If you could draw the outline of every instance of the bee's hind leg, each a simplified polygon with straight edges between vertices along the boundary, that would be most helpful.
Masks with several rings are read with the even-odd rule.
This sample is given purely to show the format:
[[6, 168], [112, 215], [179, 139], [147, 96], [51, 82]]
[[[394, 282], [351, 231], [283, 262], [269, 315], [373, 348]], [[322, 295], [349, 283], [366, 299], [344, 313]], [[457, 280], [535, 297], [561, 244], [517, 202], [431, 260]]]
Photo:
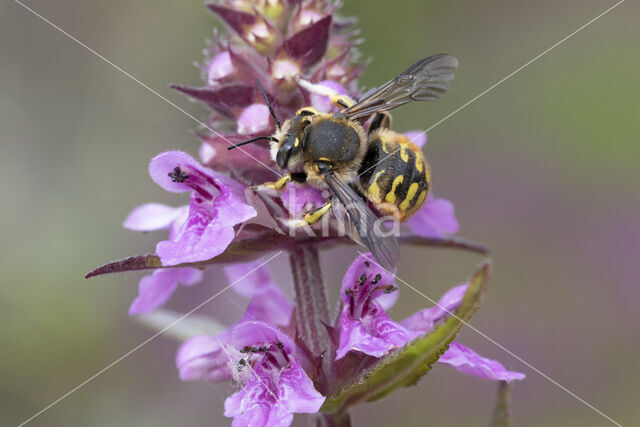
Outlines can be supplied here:
[[332, 205], [332, 201], [328, 201], [322, 206], [318, 208], [312, 210], [306, 213], [304, 218], [306, 223], [309, 225], [312, 225], [318, 222], [323, 216], [326, 213], [331, 209]]
[[392, 117], [390, 113], [385, 111], [381, 111], [376, 113], [373, 118], [369, 127], [368, 132], [369, 135], [376, 130], [381, 129], [390, 129], [392, 122]]
[[355, 104], [355, 101], [346, 95], [339, 94], [336, 90], [330, 88], [319, 84], [315, 84], [303, 79], [298, 79], [298, 84], [307, 91], [321, 95], [328, 96], [330, 99], [332, 104], [338, 107], [347, 108]]

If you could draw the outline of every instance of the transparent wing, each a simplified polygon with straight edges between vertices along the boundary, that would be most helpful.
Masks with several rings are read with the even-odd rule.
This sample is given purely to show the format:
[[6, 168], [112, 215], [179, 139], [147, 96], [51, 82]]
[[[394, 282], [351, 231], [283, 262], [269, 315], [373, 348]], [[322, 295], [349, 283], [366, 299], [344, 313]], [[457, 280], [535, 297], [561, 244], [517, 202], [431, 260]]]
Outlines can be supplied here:
[[391, 232], [379, 219], [356, 193], [350, 187], [334, 174], [330, 172], [325, 175], [326, 181], [335, 196], [343, 206], [349, 218], [354, 225], [362, 242], [370, 251], [380, 265], [384, 268], [390, 271], [395, 271], [398, 258], [398, 244]]
[[441, 97], [448, 89], [454, 78], [454, 72], [458, 65], [458, 61], [455, 57], [444, 54], [438, 54], [418, 61], [397, 77], [381, 86], [369, 91], [354, 105], [344, 110], [347, 117], [353, 119], [367, 116], [379, 111], [387, 111], [413, 101], [433, 101]]

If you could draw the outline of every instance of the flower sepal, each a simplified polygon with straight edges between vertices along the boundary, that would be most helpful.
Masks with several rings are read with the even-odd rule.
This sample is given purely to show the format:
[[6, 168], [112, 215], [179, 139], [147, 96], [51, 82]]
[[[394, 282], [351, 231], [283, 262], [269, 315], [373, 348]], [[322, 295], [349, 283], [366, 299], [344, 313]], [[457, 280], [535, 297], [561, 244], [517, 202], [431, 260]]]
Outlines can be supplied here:
[[432, 366], [447, 349], [465, 322], [469, 320], [481, 303], [482, 297], [488, 286], [490, 265], [490, 261], [485, 261], [470, 280], [470, 284], [454, 316], [450, 316], [443, 322], [433, 329], [411, 341], [402, 347], [379, 359], [374, 365], [367, 369], [340, 390], [327, 398], [320, 411], [331, 413], [343, 411], [349, 407], [361, 402], [378, 400], [398, 388], [414, 385], [423, 376], [428, 373]]

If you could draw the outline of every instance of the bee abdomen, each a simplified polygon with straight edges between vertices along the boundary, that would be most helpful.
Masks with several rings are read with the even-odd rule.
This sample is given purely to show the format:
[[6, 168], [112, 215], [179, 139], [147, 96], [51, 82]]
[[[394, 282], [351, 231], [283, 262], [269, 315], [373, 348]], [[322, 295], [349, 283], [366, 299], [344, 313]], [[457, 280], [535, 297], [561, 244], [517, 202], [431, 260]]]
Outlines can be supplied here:
[[430, 171], [420, 149], [405, 136], [386, 129], [380, 129], [372, 134], [369, 139], [369, 147], [359, 172], [361, 190], [383, 215], [396, 215], [400, 221], [404, 221], [422, 206], [427, 197], [430, 181]]

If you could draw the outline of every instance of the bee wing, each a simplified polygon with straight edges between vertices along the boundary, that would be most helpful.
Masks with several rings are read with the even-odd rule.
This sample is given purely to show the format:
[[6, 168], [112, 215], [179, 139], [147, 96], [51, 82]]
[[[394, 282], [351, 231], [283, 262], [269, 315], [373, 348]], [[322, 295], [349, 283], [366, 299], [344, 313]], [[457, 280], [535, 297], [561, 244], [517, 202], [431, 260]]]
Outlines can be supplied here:
[[344, 110], [348, 118], [354, 119], [367, 116], [379, 111], [388, 111], [413, 101], [433, 101], [441, 97], [448, 89], [454, 78], [454, 72], [458, 65], [458, 61], [455, 57], [444, 54], [439, 54], [422, 59], [414, 64], [397, 77], [381, 86], [373, 89], [368, 92], [354, 105]]
[[369, 250], [382, 267], [390, 271], [395, 271], [396, 266], [398, 259], [399, 248], [396, 239], [391, 235], [391, 231], [386, 227], [364, 202], [361, 197], [356, 194], [353, 189], [333, 173], [329, 172], [325, 176], [328, 185], [335, 196], [343, 206], [349, 218], [355, 227], [362, 242]]

